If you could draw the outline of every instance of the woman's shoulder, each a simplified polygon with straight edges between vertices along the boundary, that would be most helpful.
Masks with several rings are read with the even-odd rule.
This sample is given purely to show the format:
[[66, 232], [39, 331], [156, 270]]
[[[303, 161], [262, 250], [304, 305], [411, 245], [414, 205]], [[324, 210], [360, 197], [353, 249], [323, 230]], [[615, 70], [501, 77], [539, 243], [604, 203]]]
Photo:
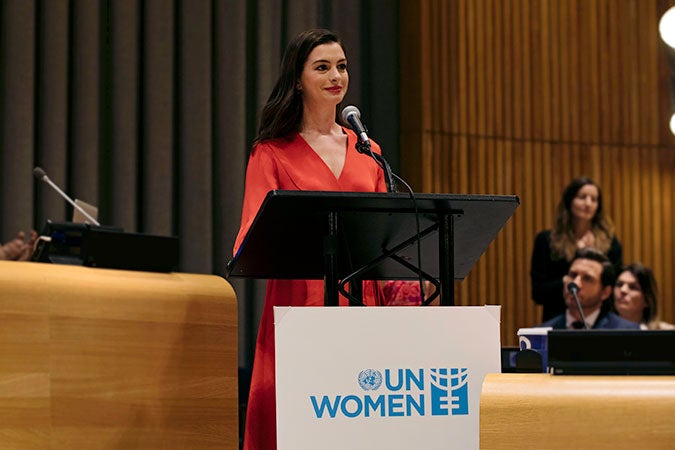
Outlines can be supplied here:
[[658, 329], [665, 330], [675, 330], [675, 325], [667, 322], [661, 321], [659, 321], [658, 324]]
[[647, 323], [644, 322], [640, 323], [640, 330], [675, 330], [675, 325], [657, 319]]
[[622, 245], [616, 236], [615, 234], [610, 242], [609, 248], [606, 253], [610, 257], [611, 261], [613, 258], [617, 259], [620, 257], [618, 256], [622, 254]]
[[295, 132], [286, 136], [265, 139], [256, 143], [252, 149], [252, 153], [259, 152], [271, 152], [279, 150], [283, 150], [290, 146], [297, 145], [297, 141], [300, 137], [299, 133]]
[[285, 137], [271, 138], [258, 142], [253, 146], [250, 155], [251, 160], [264, 161], [264, 160], [277, 161], [286, 160], [292, 154], [294, 149], [298, 149], [302, 144], [302, 142], [298, 142], [299, 136], [298, 132]]
[[546, 229], [537, 233], [535, 237], [535, 242], [544, 242], [549, 243], [551, 238], [552, 230], [550, 229]]

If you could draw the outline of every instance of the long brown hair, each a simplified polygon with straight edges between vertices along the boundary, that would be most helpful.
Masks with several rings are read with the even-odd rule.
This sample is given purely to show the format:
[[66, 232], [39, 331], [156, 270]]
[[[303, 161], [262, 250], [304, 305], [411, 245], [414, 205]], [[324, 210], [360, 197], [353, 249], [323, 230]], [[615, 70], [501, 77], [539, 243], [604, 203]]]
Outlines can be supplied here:
[[[323, 29], [310, 29], [299, 34], [288, 44], [283, 57], [280, 74], [266, 104], [262, 109], [261, 118], [258, 134], [253, 143], [253, 147], [264, 140], [288, 136], [292, 133], [298, 131], [303, 115], [303, 105], [301, 93], [297, 88], [304, 66], [312, 50], [319, 45], [330, 43], [339, 43], [346, 55], [345, 47], [337, 35], [331, 31]], [[339, 104], [336, 108], [336, 122], [341, 123], [338, 112]]]
[[554, 256], [571, 261], [577, 249], [577, 241], [574, 230], [571, 209], [572, 202], [582, 187], [586, 185], [594, 185], [598, 190], [598, 207], [596, 213], [591, 222], [591, 230], [595, 240], [594, 248], [606, 254], [610, 248], [614, 233], [614, 226], [612, 220], [605, 213], [603, 206], [602, 190], [593, 180], [587, 177], [578, 177], [571, 181], [563, 192], [562, 198], [557, 208], [557, 215], [555, 227], [551, 235], [551, 246]]
[[646, 324], [649, 329], [658, 328], [659, 317], [658, 312], [658, 289], [655, 277], [651, 269], [638, 262], [635, 262], [623, 267], [619, 273], [619, 275], [624, 272], [630, 272], [636, 279], [639, 285], [645, 301], [646, 306], [643, 311], [642, 322]]

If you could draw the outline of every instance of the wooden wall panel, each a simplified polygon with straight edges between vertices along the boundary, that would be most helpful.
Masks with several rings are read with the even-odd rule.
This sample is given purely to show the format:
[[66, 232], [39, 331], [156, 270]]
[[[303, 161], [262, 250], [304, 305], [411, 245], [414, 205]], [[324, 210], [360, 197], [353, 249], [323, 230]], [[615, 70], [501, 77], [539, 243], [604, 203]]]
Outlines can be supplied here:
[[675, 182], [675, 139], [667, 130], [668, 117], [664, 117], [663, 97], [668, 97], [666, 49], [660, 42], [657, 29], [660, 16], [675, 0], [423, 0], [419, 2], [401, 2], [401, 17], [413, 19], [402, 22], [401, 62], [402, 120], [402, 173], [419, 192], [518, 194], [522, 205], [466, 279], [456, 285], [456, 304], [465, 305], [500, 303], [503, 307], [502, 343], [515, 345], [517, 328], [538, 324], [541, 312], [531, 300], [529, 273], [534, 234], [553, 225], [556, 205], [566, 184], [577, 175], [588, 175], [602, 186], [607, 210], [615, 222], [618, 235], [623, 244], [625, 262], [639, 260], [654, 268], [662, 295], [662, 318], [675, 323], [675, 302], [673, 234], [675, 227], [672, 211]]

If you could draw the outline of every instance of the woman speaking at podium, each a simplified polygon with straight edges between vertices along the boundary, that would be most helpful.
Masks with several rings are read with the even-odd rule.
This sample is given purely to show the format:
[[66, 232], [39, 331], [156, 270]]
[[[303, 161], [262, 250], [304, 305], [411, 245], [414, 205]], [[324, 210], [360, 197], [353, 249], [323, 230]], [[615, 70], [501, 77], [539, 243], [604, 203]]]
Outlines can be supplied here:
[[[233, 248], [236, 254], [265, 197], [270, 190], [338, 191], [361, 192], [386, 192], [386, 187], [382, 171], [373, 159], [356, 151], [357, 135], [339, 122], [340, 104], [348, 89], [349, 79], [345, 50], [337, 35], [327, 30], [313, 29], [301, 33], [290, 42], [284, 53], [280, 75], [262, 112], [258, 135], [254, 141], [247, 168], [241, 226]], [[276, 449], [275, 359], [274, 350], [273, 306], [320, 306], [324, 304], [323, 280], [268, 280], [265, 302], [258, 334], [247, 412], [244, 445], [245, 450], [263, 450]], [[363, 282], [363, 302], [367, 305], [379, 305], [383, 303], [381, 292], [376, 282]], [[372, 151], [380, 154], [380, 147], [371, 140]], [[340, 297], [340, 305], [346, 305], [346, 299]]]

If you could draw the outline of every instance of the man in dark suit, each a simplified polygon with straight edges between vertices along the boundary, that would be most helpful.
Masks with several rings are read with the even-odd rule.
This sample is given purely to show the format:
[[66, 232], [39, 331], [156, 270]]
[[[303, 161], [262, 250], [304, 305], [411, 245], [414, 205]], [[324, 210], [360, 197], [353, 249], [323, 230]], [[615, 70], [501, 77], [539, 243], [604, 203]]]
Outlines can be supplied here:
[[[596, 329], [639, 329], [639, 324], [628, 321], [602, 307], [604, 301], [611, 300], [615, 276], [613, 266], [605, 255], [591, 248], [584, 248], [577, 251], [567, 274], [563, 279], [564, 299], [567, 307], [566, 312], [555, 317], [543, 323], [540, 327], [550, 327], [557, 329], [591, 328]], [[578, 299], [583, 313], [582, 317], [575, 299], [567, 286], [573, 282], [578, 288]], [[585, 317], [586, 325], [582, 322]]]

